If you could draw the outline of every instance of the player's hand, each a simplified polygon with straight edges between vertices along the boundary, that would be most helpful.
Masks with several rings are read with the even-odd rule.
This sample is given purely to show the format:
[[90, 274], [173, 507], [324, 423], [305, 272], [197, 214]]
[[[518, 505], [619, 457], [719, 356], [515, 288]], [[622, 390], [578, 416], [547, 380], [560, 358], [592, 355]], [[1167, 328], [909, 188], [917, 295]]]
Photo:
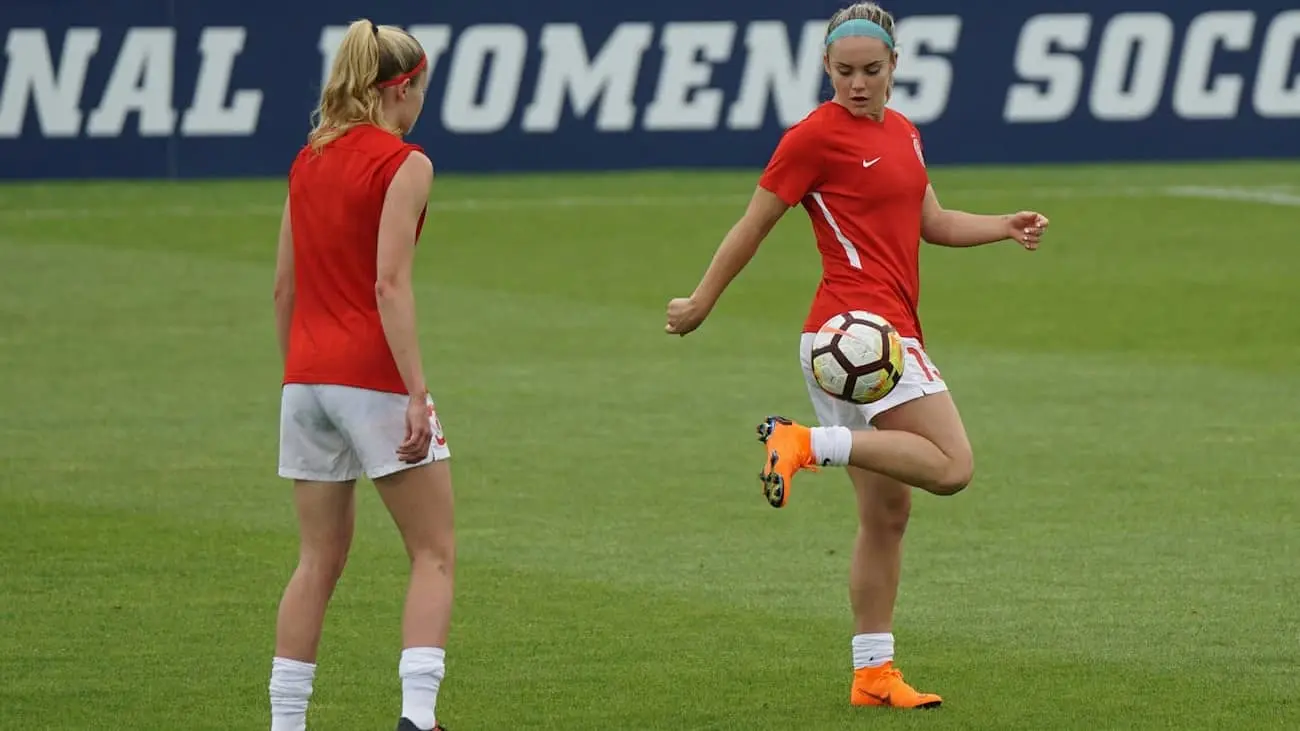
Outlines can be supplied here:
[[691, 298], [673, 298], [667, 305], [667, 323], [665, 327], [666, 333], [684, 336], [698, 328], [708, 314], [705, 308]]
[[1048, 218], [1036, 212], [1030, 211], [1022, 211], [1011, 215], [1007, 217], [1008, 229], [1007, 238], [1013, 239], [1027, 250], [1033, 251], [1037, 249], [1049, 223]]
[[403, 462], [412, 464], [420, 462], [427, 457], [430, 449], [433, 431], [426, 395], [422, 393], [417, 396], [411, 394], [405, 413], [405, 438], [397, 450], [397, 455]]

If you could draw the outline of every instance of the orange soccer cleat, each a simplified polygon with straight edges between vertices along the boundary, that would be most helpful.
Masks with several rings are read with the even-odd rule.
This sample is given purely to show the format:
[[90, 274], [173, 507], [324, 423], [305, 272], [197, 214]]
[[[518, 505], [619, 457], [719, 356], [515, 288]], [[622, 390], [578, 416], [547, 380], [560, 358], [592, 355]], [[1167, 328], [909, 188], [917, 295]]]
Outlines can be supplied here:
[[765, 497], [773, 507], [780, 508], [786, 504], [794, 474], [801, 469], [817, 470], [811, 444], [811, 434], [809, 428], [795, 423], [785, 417], [770, 416], [757, 426], [759, 440], [766, 445], [767, 457], [760, 474]]
[[918, 692], [904, 681], [902, 674], [890, 661], [879, 667], [861, 668], [855, 670], [851, 694], [851, 702], [853, 706], [869, 706], [911, 709], [926, 709], [939, 707], [943, 699], [938, 695]]

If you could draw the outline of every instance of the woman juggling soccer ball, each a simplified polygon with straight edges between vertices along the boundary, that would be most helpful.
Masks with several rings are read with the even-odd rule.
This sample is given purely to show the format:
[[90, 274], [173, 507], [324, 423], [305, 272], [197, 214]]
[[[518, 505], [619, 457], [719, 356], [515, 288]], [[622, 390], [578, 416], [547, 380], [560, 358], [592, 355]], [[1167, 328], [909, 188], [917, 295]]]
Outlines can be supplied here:
[[[973, 454], [959, 413], [939, 371], [926, 355], [918, 314], [920, 242], [958, 248], [1011, 240], [1034, 251], [1049, 221], [1042, 215], [1028, 211], [998, 216], [943, 209], [929, 181], [918, 131], [904, 115], [886, 107], [897, 62], [893, 17], [874, 3], [860, 2], [838, 11], [829, 22], [823, 61], [835, 94], [783, 134], [742, 217], [725, 236], [693, 295], [668, 302], [666, 332], [684, 336], [700, 326], [726, 287], [755, 254], [761, 242], [790, 207], [800, 203], [809, 215], [824, 271], [803, 329], [800, 356], [819, 426], [809, 427], [773, 415], [758, 426], [767, 454], [760, 474], [772, 506], [785, 505], [796, 471], [844, 465], [856, 490], [859, 521], [850, 574], [850, 595], [855, 627], [851, 645], [854, 673], [850, 696], [852, 705], [927, 708], [941, 705], [940, 695], [915, 691], [894, 665], [893, 613], [899, 582], [902, 538], [909, 514], [913, 486], [937, 495], [953, 495], [972, 480]], [[897, 331], [906, 352], [902, 374], [893, 390], [873, 403], [860, 404], [833, 397], [818, 387], [811, 365], [812, 335], [831, 318], [850, 311], [865, 311], [886, 319]]]

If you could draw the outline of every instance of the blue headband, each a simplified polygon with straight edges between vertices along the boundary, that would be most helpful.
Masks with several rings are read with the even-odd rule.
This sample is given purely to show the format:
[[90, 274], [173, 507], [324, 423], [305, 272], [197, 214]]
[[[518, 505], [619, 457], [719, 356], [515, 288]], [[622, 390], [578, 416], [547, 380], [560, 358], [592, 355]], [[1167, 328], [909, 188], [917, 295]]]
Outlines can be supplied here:
[[872, 21], [864, 19], [852, 19], [839, 24], [828, 36], [824, 45], [828, 48], [837, 40], [847, 37], [870, 37], [879, 39], [892, 51], [894, 47], [894, 41], [890, 34], [880, 25]]

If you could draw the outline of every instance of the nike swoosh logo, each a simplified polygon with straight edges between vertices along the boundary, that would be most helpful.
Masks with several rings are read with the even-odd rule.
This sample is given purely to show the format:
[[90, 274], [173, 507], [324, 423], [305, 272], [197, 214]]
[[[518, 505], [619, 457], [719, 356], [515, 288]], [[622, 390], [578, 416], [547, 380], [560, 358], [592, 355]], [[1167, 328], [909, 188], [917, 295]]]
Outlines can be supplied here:
[[859, 691], [864, 695], [882, 704], [887, 706], [891, 705], [891, 699], [892, 693], [887, 693], [883, 695], [879, 695], [866, 691]]
[[878, 162], [882, 158], [878, 157], [869, 161], [863, 160], [862, 164], [864, 168], [868, 168], [872, 166]]

